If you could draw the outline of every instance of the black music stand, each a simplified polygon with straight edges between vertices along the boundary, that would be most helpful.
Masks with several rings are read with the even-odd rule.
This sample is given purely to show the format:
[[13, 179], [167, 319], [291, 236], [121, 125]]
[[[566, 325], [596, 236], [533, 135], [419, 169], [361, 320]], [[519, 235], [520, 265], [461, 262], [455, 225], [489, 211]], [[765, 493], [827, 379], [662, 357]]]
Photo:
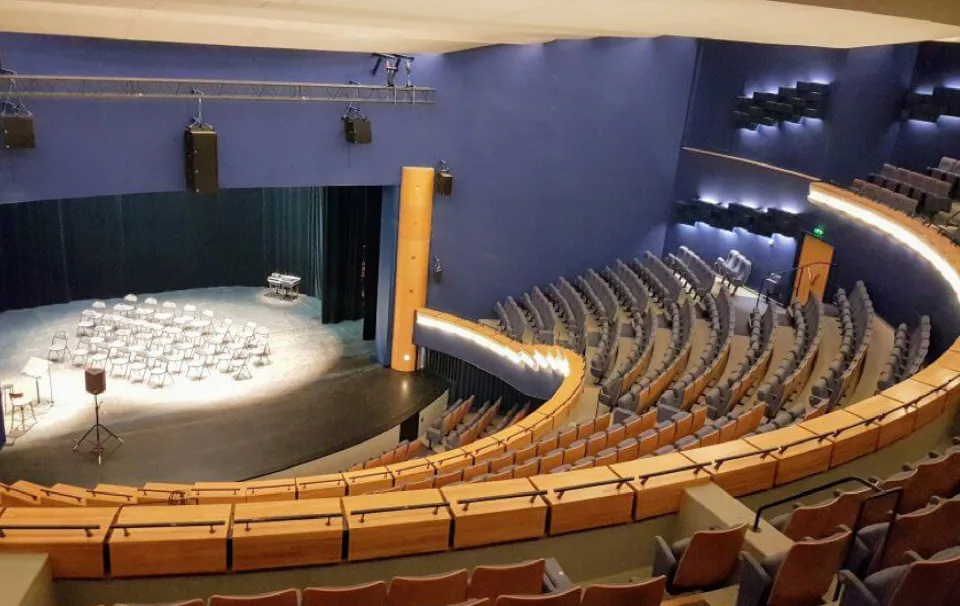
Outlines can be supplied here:
[[[94, 440], [92, 440], [92, 447], [89, 452], [97, 455], [97, 462], [99, 466], [102, 461], [102, 457], [105, 451], [105, 446], [111, 438], [118, 440], [120, 447], [124, 441], [120, 438], [108, 428], [100, 423], [99, 416], [99, 411], [100, 407], [97, 394], [94, 394], [95, 410], [95, 424], [91, 426], [83, 436], [75, 444], [72, 450], [76, 452], [84, 441], [89, 441], [90, 434], [94, 434]], [[101, 432], [103, 432], [107, 435], [101, 438]]]

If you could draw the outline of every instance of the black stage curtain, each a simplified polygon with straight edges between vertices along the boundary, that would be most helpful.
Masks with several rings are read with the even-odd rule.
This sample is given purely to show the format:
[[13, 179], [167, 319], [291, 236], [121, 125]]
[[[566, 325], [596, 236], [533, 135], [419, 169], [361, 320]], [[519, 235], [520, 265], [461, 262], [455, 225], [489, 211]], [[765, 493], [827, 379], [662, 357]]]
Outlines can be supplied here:
[[543, 400], [528, 396], [499, 378], [463, 360], [441, 352], [427, 350], [426, 368], [450, 381], [450, 402], [475, 396], [478, 407], [488, 401], [492, 402], [501, 399], [501, 413], [518, 404], [532, 403], [532, 409], [539, 407]]
[[382, 187], [328, 187], [325, 191], [323, 209], [323, 221], [322, 322], [328, 323], [364, 319], [364, 339], [374, 339], [375, 328], [382, 193]]
[[17, 309], [88, 298], [109, 298], [162, 291], [217, 286], [266, 286], [266, 275], [275, 270], [302, 276], [301, 291], [312, 296], [320, 296], [322, 187], [223, 190], [217, 195], [198, 195], [187, 192], [160, 193], [0, 204], [0, 310]]

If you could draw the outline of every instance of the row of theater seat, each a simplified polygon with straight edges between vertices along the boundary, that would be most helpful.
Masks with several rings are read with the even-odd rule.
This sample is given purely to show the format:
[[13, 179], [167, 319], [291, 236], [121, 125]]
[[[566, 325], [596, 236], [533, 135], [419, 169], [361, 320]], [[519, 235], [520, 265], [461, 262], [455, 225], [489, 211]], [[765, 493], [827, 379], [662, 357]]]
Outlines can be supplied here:
[[418, 440], [411, 441], [403, 440], [395, 447], [384, 452], [380, 455], [349, 467], [347, 471], [356, 471], [364, 469], [369, 469], [377, 467], [401, 462], [419, 457], [422, 447], [422, 443]]
[[612, 266], [604, 269], [603, 274], [610, 283], [614, 286], [621, 304], [629, 311], [645, 311], [651, 298], [650, 292], [638, 275], [625, 263], [618, 258]]
[[[871, 173], [866, 182], [875, 185], [884, 189], [904, 196], [917, 202], [916, 211], [931, 217], [938, 212], [951, 212], [951, 184], [933, 177], [884, 163], [880, 174]], [[866, 188], [863, 180], [855, 180], [853, 188], [857, 191], [872, 191], [872, 188]]]
[[918, 372], [924, 363], [930, 347], [930, 341], [931, 325], [929, 316], [923, 315], [920, 319], [919, 324], [910, 332], [906, 324], [900, 324], [895, 331], [893, 347], [889, 356], [881, 371], [877, 384], [878, 391], [882, 391], [911, 376]]
[[855, 191], [864, 197], [878, 202], [896, 210], [911, 216], [916, 215], [918, 211], [919, 202], [916, 200], [907, 196], [885, 188], [879, 185], [855, 179], [853, 187]]
[[803, 388], [814, 366], [822, 338], [822, 328], [823, 306], [819, 299], [811, 293], [804, 304], [796, 302], [791, 306], [794, 326], [796, 332], [793, 346], [775, 371], [756, 390], [757, 399], [766, 404], [766, 416], [770, 419], [774, 419], [791, 396], [796, 392]]
[[498, 399], [495, 403], [488, 402], [484, 403], [471, 420], [466, 422], [460, 427], [454, 428], [444, 440], [443, 445], [448, 449], [459, 448], [467, 445], [480, 438], [494, 419], [500, 408], [501, 401]]
[[707, 386], [716, 382], [727, 363], [734, 334], [735, 320], [735, 308], [726, 290], [721, 290], [717, 298], [708, 293], [702, 296], [700, 302], [706, 310], [710, 331], [705, 346], [697, 361], [664, 392], [657, 401], [657, 408], [661, 409], [660, 418], [665, 418], [680, 410], [689, 410], [697, 402]]
[[497, 302], [493, 308], [500, 324], [502, 331], [509, 337], [517, 341], [523, 342], [525, 332], [529, 328], [525, 317], [516, 300], [512, 296], [507, 298], [504, 303]]
[[849, 298], [841, 287], [836, 293], [836, 304], [839, 316], [841, 343], [837, 353], [824, 373], [814, 384], [811, 389], [810, 404], [815, 407], [826, 401], [828, 412], [838, 406], [842, 398], [853, 392], [859, 382], [874, 329], [875, 314], [869, 295], [863, 282], [859, 280], [855, 285]]
[[733, 294], [736, 294], [737, 289], [745, 284], [752, 270], [752, 262], [738, 251], [733, 248], [725, 258], [717, 258], [714, 265], [721, 280], [721, 284], [729, 285], [733, 290]]
[[672, 270], [665, 264], [663, 260], [649, 251], [645, 251], [642, 262], [633, 265], [642, 279], [651, 276], [655, 277], [663, 287], [666, 300], [678, 301], [683, 290], [681, 283]]
[[598, 397], [600, 403], [612, 408], [622, 393], [629, 388], [646, 369], [651, 358], [655, 342], [655, 322], [653, 314], [649, 313], [641, 314], [638, 319], [636, 312], [632, 317], [633, 339], [628, 354], [623, 361], [607, 379], [601, 387]]
[[604, 322], [600, 327], [600, 334], [595, 355], [590, 359], [590, 372], [595, 384], [600, 384], [610, 372], [618, 356], [621, 330], [619, 321], [615, 319]]
[[560, 317], [565, 327], [569, 340], [567, 345], [580, 354], [584, 354], [586, 346], [586, 321], [588, 313], [586, 305], [566, 278], [560, 277], [556, 283], [548, 287], [548, 295], [560, 311]]
[[428, 445], [433, 446], [440, 445], [455, 428], [462, 423], [466, 415], [470, 410], [474, 401], [474, 397], [472, 396], [464, 400], [459, 399], [448, 406], [444, 413], [431, 424], [426, 430], [425, 434]]
[[212, 596], [206, 603], [200, 599], [163, 605], [168, 606], [519, 606], [526, 604], [544, 606], [660, 606], [666, 580], [662, 577], [622, 584], [592, 584], [584, 587], [574, 586], [555, 559], [539, 559], [512, 565], [475, 567], [471, 575], [464, 569], [435, 575], [394, 577], [389, 582], [377, 581], [359, 585], [338, 587], [312, 587], [302, 590], [290, 589], [271, 593], [248, 596]]
[[704, 393], [703, 400], [709, 411], [709, 417], [715, 418], [725, 415], [746, 396], [746, 395], [766, 373], [772, 357], [776, 324], [774, 307], [769, 305], [763, 313], [756, 309], [750, 314], [749, 325], [750, 330], [749, 345], [742, 358], [729, 375], [721, 379], [715, 386]]
[[692, 294], [702, 297], [710, 293], [716, 280], [716, 274], [704, 261], [686, 246], [680, 246], [675, 254], [669, 254], [667, 258], [667, 264], [678, 276]]
[[960, 193], [957, 186], [960, 185], [960, 160], [948, 157], [942, 157], [939, 162], [937, 167], [928, 167], [927, 171], [930, 176], [934, 178], [945, 182], [949, 184], [950, 188], [948, 195], [953, 198], [957, 198]]

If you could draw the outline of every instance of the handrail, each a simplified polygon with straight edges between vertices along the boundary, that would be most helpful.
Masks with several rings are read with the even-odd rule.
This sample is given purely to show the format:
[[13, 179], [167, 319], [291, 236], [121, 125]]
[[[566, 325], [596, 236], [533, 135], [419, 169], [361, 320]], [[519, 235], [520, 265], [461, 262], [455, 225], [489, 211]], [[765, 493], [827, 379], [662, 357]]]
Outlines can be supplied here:
[[789, 443], [784, 445], [780, 446], [778, 450], [778, 454], [785, 454], [788, 449], [811, 441], [817, 440], [818, 442], [822, 442], [823, 438], [822, 434], [815, 434]]
[[876, 485], [862, 478], [855, 476], [848, 476], [806, 490], [778, 500], [767, 503], [757, 509], [754, 522], [752, 529], [755, 532], [759, 531], [762, 513], [769, 508], [781, 505], [839, 485], [851, 482], [857, 482], [876, 492], [880, 492], [881, 489]]
[[709, 463], [697, 463], [673, 468], [639, 475], [636, 479], [642, 487], [644, 486], [649, 479], [666, 475], [670, 475], [674, 473], [678, 473], [686, 471], [693, 471], [694, 476], [709, 466]]
[[[420, 468], [421, 467], [429, 467], [433, 466], [431, 462], [425, 462], [412, 466], [407, 467], [400, 469], [392, 470], [388, 469], [389, 472], [393, 473], [402, 474], [411, 470]], [[389, 468], [389, 464], [387, 467]]]
[[229, 487], [198, 487], [194, 486], [193, 490], [198, 492], [202, 491], [221, 492], [225, 492], [230, 491], [235, 493], [246, 488], [245, 486], [228, 488]]
[[349, 481], [357, 480], [366, 478], [370, 477], [385, 476], [389, 476], [389, 471], [385, 470], [384, 471], [371, 473], [369, 474], [357, 475], [346, 478], [345, 479]]
[[630, 477], [623, 478], [618, 478], [596, 481], [574, 485], [563, 487], [553, 489], [557, 496], [558, 500], [562, 499], [563, 495], [567, 492], [580, 490], [588, 488], [604, 486], [615, 484], [618, 491], [622, 484], [630, 483], [634, 478]]
[[721, 465], [726, 462], [747, 458], [754, 456], [759, 456], [762, 461], [771, 453], [778, 450], [778, 447], [773, 447], [771, 448], [763, 449], [755, 451], [733, 455], [716, 459], [713, 462], [714, 466], [714, 470], [719, 470]]
[[340, 478], [334, 478], [322, 480], [318, 480], [302, 481], [297, 480], [295, 483], [296, 486], [305, 486], [313, 484], [318, 484], [329, 483], [334, 482], [338, 484], [346, 481], [342, 477]]
[[214, 520], [210, 521], [196, 521], [174, 522], [133, 523], [129, 523], [113, 524], [112, 529], [119, 529], [124, 531], [124, 536], [129, 536], [129, 530], [134, 529], [165, 528], [184, 528], [210, 526], [210, 534], [214, 534], [216, 526], [225, 526], [227, 521], [221, 520]]
[[424, 509], [434, 509], [433, 515], [436, 515], [441, 507], [449, 507], [448, 502], [437, 502], [433, 503], [404, 505], [386, 507], [362, 509], [346, 512], [350, 515], [360, 515], [359, 523], [363, 523], [366, 515], [374, 514], [417, 510]]
[[92, 489], [89, 489], [86, 491], [94, 495], [101, 495], [121, 497], [127, 500], [130, 500], [134, 497], [131, 495], [115, 492]]
[[33, 493], [27, 491], [23, 489], [15, 487], [11, 485], [2, 485], [1, 488], [21, 494], [30, 497], [35, 500], [39, 500], [40, 498], [39, 496]]
[[538, 496], [545, 496], [549, 492], [545, 490], [533, 490], [500, 495], [493, 495], [460, 499], [456, 500], [454, 504], [463, 505], [463, 511], [467, 511], [470, 504], [475, 503], [509, 499], [529, 497], [532, 504]]
[[65, 493], [48, 488], [39, 488], [40, 491], [48, 496], [53, 495], [61, 496], [69, 498], [75, 499], [79, 502], [83, 502], [84, 498], [80, 496], [67, 493]]
[[5, 532], [11, 530], [83, 530], [88, 538], [93, 536], [91, 531], [101, 529], [102, 526], [98, 524], [38, 524], [34, 523], [28, 524], [22, 524], [0, 523], [0, 538], [6, 538]]
[[300, 521], [318, 519], [326, 519], [326, 525], [330, 527], [332, 518], [343, 518], [343, 513], [339, 512], [334, 513], [320, 514], [298, 514], [274, 516], [267, 516], [243, 518], [237, 518], [233, 520], [234, 524], [245, 524], [245, 530], [249, 532], [251, 523], [283, 522], [288, 521]]

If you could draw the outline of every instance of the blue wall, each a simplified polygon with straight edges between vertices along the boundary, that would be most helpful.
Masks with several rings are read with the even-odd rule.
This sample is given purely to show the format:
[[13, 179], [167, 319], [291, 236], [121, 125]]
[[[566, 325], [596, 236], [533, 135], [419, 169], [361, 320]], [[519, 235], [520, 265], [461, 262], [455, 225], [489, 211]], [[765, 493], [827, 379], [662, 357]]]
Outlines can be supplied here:
[[[364, 106], [374, 125], [374, 145], [357, 147], [345, 144], [341, 132], [342, 104], [206, 101], [205, 117], [220, 133], [220, 180], [223, 188], [312, 185], [396, 185], [403, 165], [434, 165], [441, 156], [450, 163], [456, 178], [455, 195], [435, 204], [432, 251], [444, 265], [444, 283], [430, 285], [429, 305], [466, 316], [489, 316], [492, 302], [563, 274], [571, 274], [635, 251], [660, 250], [671, 207], [673, 178], [695, 60], [696, 41], [663, 37], [651, 40], [595, 40], [489, 48], [445, 55], [419, 56], [415, 62], [414, 83], [438, 88], [436, 107]], [[117, 101], [37, 99], [27, 103], [36, 116], [37, 150], [0, 153], [0, 203], [121, 193], [183, 190], [182, 129], [196, 108], [188, 101]], [[138, 43], [61, 37], [0, 34], [4, 65], [21, 73], [343, 82], [352, 79], [373, 83], [368, 55]], [[601, 238], [584, 239], [583, 234], [604, 234]]]
[[[946, 156], [960, 158], [960, 118], [943, 116], [936, 124], [914, 121], [907, 121], [902, 124], [893, 157], [893, 163], [919, 171], [938, 164], [941, 157]], [[935, 86], [947, 86], [953, 88], [960, 88], [960, 44], [926, 43], [919, 46], [911, 90], [929, 94]]]

